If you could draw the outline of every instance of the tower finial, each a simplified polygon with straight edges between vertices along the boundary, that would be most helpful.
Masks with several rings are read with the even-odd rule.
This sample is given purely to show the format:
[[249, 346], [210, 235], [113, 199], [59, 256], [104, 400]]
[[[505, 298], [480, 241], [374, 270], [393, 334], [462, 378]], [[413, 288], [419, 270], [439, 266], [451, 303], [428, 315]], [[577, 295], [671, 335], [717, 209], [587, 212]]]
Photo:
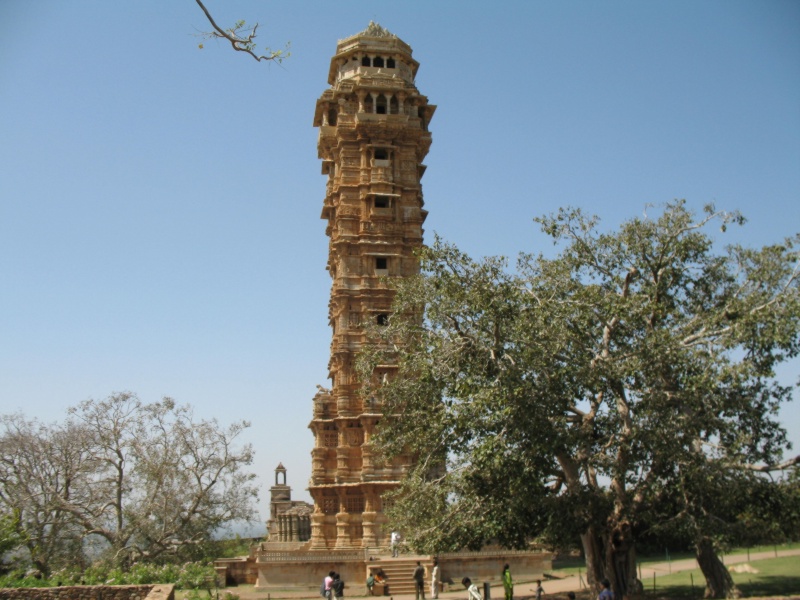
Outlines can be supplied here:
[[358, 34], [356, 34], [360, 36], [379, 37], [389, 37], [393, 38], [398, 36], [393, 34], [383, 27], [371, 20], [367, 28]]

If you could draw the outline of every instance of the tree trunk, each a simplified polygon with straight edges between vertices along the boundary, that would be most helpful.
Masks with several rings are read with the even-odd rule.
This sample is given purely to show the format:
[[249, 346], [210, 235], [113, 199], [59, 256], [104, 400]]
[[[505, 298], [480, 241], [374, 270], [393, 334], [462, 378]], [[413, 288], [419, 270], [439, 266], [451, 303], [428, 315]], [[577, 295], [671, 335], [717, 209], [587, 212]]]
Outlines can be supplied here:
[[635, 556], [635, 547], [628, 524], [619, 525], [613, 532], [606, 532], [598, 533], [595, 527], [590, 527], [581, 537], [586, 563], [587, 585], [596, 593], [601, 592], [603, 579], [609, 580], [617, 598], [621, 599], [634, 596], [641, 592], [641, 585], [637, 578]]
[[702, 537], [695, 544], [697, 561], [706, 580], [706, 586], [704, 598], [713, 598], [717, 599], [728, 598], [741, 598], [741, 593], [736, 587], [728, 570], [717, 555], [712, 540], [707, 537]]
[[635, 544], [631, 526], [626, 520], [617, 524], [610, 536], [611, 543], [606, 545], [606, 568], [607, 576], [611, 583], [616, 597], [621, 599], [628, 598], [638, 595], [642, 590], [641, 582], [637, 579]]
[[587, 531], [581, 535], [581, 540], [585, 558], [587, 586], [596, 592], [599, 592], [601, 588], [600, 582], [605, 578], [605, 571], [604, 550], [601, 537], [598, 535], [594, 527], [590, 527]]

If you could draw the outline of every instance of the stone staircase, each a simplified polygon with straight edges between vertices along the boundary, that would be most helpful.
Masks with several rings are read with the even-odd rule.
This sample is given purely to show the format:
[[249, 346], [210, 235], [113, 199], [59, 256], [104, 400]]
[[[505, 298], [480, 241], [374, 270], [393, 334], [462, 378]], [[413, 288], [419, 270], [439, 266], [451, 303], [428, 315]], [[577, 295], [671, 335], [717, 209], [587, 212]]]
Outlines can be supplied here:
[[415, 583], [413, 575], [418, 560], [426, 570], [425, 583], [425, 590], [426, 600], [430, 595], [430, 577], [433, 563], [429, 556], [414, 556], [412, 557], [382, 558], [378, 561], [369, 564], [369, 570], [375, 572], [379, 569], [383, 570], [387, 577], [388, 591], [385, 595], [394, 596], [415, 594]]

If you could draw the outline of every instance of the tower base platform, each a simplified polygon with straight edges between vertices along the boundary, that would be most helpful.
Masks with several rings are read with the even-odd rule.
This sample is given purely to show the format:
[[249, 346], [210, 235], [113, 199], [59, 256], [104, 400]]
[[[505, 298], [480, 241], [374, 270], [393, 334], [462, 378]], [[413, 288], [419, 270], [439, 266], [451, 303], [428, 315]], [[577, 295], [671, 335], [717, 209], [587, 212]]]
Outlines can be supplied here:
[[[308, 591], [310, 596], [317, 595], [321, 583], [331, 570], [339, 573], [346, 585], [346, 596], [361, 596], [366, 594], [365, 582], [369, 574], [376, 575], [381, 572], [386, 581], [373, 587], [373, 595], [399, 596], [414, 593], [413, 571], [418, 560], [426, 569], [425, 582], [426, 595], [429, 594], [433, 556], [402, 553], [395, 559], [387, 550], [369, 549], [314, 551], [297, 548], [278, 550], [254, 546], [249, 557], [237, 559], [221, 559], [214, 562], [220, 584], [253, 584], [260, 590]], [[514, 579], [520, 581], [531, 581], [541, 577], [552, 568], [552, 554], [546, 552], [518, 551], [491, 548], [480, 551], [449, 553], [437, 555], [440, 570], [441, 590], [461, 589], [461, 580], [467, 576], [475, 582], [500, 583], [503, 565], [508, 563]]]

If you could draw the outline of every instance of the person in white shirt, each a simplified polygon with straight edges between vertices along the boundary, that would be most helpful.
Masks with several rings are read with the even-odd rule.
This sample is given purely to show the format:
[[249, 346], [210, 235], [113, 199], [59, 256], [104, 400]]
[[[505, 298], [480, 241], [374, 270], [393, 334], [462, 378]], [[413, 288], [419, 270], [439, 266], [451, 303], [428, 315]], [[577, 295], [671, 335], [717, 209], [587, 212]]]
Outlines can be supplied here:
[[462, 583], [468, 591], [468, 600], [483, 600], [481, 595], [476, 585], [471, 582], [470, 578], [466, 577], [462, 579]]
[[440, 586], [440, 570], [438, 564], [438, 560], [434, 559], [433, 564], [431, 575], [431, 597], [434, 599], [438, 599], [439, 590]]
[[392, 557], [397, 557], [399, 548], [400, 536], [399, 532], [395, 531], [391, 531], [390, 542], [391, 547]]

